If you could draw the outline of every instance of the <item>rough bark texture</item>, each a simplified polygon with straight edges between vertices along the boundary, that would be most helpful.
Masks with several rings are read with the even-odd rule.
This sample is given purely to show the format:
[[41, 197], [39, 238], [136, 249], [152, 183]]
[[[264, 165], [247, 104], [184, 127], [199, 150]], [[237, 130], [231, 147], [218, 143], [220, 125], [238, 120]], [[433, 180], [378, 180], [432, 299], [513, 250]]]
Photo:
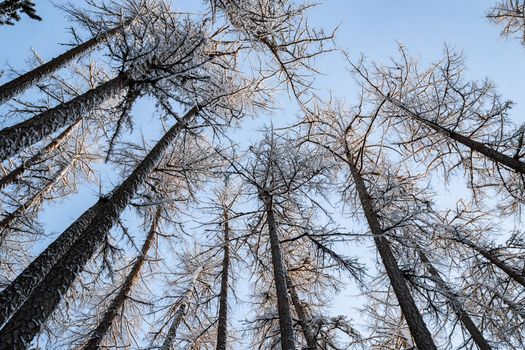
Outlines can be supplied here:
[[228, 213], [226, 208], [223, 215], [224, 233], [222, 270], [221, 273], [221, 287], [219, 299], [219, 309], [217, 333], [217, 339], [216, 350], [226, 350], [227, 346], [227, 336], [228, 314], [228, 299], [229, 277], [230, 255], [230, 250], [229, 235], [230, 231]]
[[271, 195], [265, 194], [262, 199], [264, 201], [267, 218], [267, 222], [270, 241], [272, 262], [275, 285], [276, 289], [278, 313], [279, 317], [281, 349], [285, 350], [291, 350], [295, 349], [295, 345], [292, 319], [286, 279], [287, 272], [282, 255], [273, 208], [272, 199]]
[[177, 308], [171, 324], [160, 350], [171, 350], [174, 344], [176, 338], [177, 330], [179, 326], [186, 314], [186, 310], [188, 306], [189, 297], [193, 288], [198, 277], [202, 271], [202, 266], [197, 268], [189, 285], [182, 297], [178, 300], [177, 304]]
[[46, 136], [58, 131], [59, 129], [72, 124], [80, 117], [125, 89], [130, 81], [125, 73], [121, 73], [115, 78], [69, 101], [59, 105], [18, 124], [0, 130], [0, 161], [7, 159], [23, 149], [42, 140]]
[[106, 334], [111, 327], [115, 318], [119, 315], [119, 310], [122, 309], [130, 291], [138, 279], [142, 268], [146, 260], [150, 248], [154, 242], [161, 213], [160, 207], [156, 212], [151, 224], [150, 229], [141, 250], [140, 254], [137, 258], [130, 272], [127, 276], [118, 293], [109, 305], [101, 319], [98, 323], [97, 327], [91, 332], [90, 337], [83, 348], [85, 350], [94, 350], [98, 349]]
[[469, 247], [478, 253], [493, 264], [499, 268], [508, 275], [511, 279], [525, 287], [525, 276], [519, 271], [512, 267], [507, 265], [506, 263], [495, 256], [488, 250], [477, 245], [469, 240], [465, 239], [454, 239], [454, 240], [463, 244]]
[[348, 163], [364, 213], [374, 238], [374, 241], [399, 304], [402, 312], [406, 320], [413, 338], [418, 349], [433, 350], [437, 350], [430, 333], [417, 307], [404, 278], [400, 270], [396, 259], [391, 249], [388, 241], [383, 235], [383, 231], [374, 210], [371, 199], [366, 188], [363, 178], [352, 161], [352, 157], [347, 150], [347, 157]]
[[46, 184], [32, 196], [26, 200], [23, 204], [21, 204], [13, 211], [3, 218], [0, 222], [0, 246], [2, 245], [5, 238], [7, 236], [9, 227], [12, 222], [22, 215], [37, 202], [47, 193], [52, 190], [56, 183], [63, 179], [63, 178], [67, 173], [71, 165], [71, 163], [64, 165], [58, 172], [52, 175], [47, 184]]
[[67, 128], [47, 145], [29, 159], [24, 161], [22, 164], [0, 179], [0, 190], [4, 189], [7, 186], [15, 182], [22, 177], [25, 170], [30, 168], [42, 160], [49, 154], [54, 151], [64, 143], [70, 136], [73, 132], [75, 128], [79, 125], [82, 120], [80, 117], [76, 122]]
[[103, 41], [121, 31], [122, 27], [120, 26], [91, 39], [73, 48], [44, 64], [0, 86], [0, 105], [22, 93], [27, 89], [39, 82], [43, 78], [52, 74], [57, 71], [76, 58], [86, 54], [97, 46]]
[[304, 336], [307, 344], [307, 350], [317, 350], [318, 348], [316, 339], [313, 331], [310, 324], [310, 319], [305, 308], [298, 295], [294, 285], [288, 274], [287, 277], [287, 281], [288, 287], [293, 305], [296, 313], [299, 319], [299, 323], [303, 331]]
[[525, 174], [525, 163], [497, 151], [487, 146], [482, 143], [443, 127], [412, 112], [401, 103], [391, 98], [387, 98], [387, 100], [408, 114], [415, 120], [448, 137], [453, 140], [458, 142], [474, 151], [482, 154], [493, 161], [506, 166], [521, 174]]
[[480, 331], [464, 308], [459, 300], [455, 299], [455, 293], [442, 278], [442, 277], [429, 260], [425, 253], [421, 249], [417, 248], [419, 256], [432, 278], [441, 292], [447, 299], [447, 301], [460, 321], [471, 336], [472, 339], [480, 350], [492, 350], [492, 347], [487, 342]]
[[86, 211], [72, 224], [52, 243], [21, 273], [16, 278], [13, 282], [0, 293], [0, 326], [5, 323], [32, 293], [57, 262], [71, 247], [81, 234], [88, 226], [96, 214], [98, 210], [102, 207], [106, 200], [101, 198], [98, 202]]
[[[17, 350], [26, 348], [58, 305], [62, 298], [84, 266], [91, 258], [132, 198], [138, 189], [144, 182], [149, 174], [159, 163], [167, 149], [175, 139], [180, 130], [186, 126], [183, 122], [179, 122], [170, 129], [154, 147], [126, 180], [117, 188], [113, 192], [106, 202], [98, 212], [87, 229], [82, 232], [81, 236], [67, 254], [61, 258], [37, 288], [33, 294], [13, 316], [0, 332], [0, 350], [9, 349]], [[184, 121], [190, 121], [197, 111], [197, 107], [193, 107], [184, 117]]]

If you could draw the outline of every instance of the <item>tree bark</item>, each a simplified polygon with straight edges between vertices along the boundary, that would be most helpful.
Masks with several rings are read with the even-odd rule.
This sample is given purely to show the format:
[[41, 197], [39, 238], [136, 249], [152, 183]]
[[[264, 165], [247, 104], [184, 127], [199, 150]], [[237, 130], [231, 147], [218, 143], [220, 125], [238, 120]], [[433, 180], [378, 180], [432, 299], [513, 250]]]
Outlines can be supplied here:
[[267, 219], [268, 230], [270, 240], [272, 263], [277, 299], [280, 330], [281, 349], [285, 350], [295, 350], [295, 345], [293, 327], [288, 290], [286, 279], [287, 272], [282, 255], [273, 208], [273, 201], [271, 195], [267, 194], [263, 194], [261, 199], [264, 201]]
[[495, 256], [488, 250], [484, 248], [480, 247], [473, 242], [465, 238], [450, 238], [453, 240], [460, 243], [465, 245], [472, 249], [478, 253], [486, 259], [506, 273], [510, 278], [524, 287], [525, 287], [525, 276], [517, 270], [512, 267], [507, 265], [506, 263]]
[[351, 155], [347, 149], [346, 152], [347, 161], [352, 176], [354, 180], [357, 192], [366, 218], [376, 246], [403, 314], [409, 327], [411, 334], [414, 339], [418, 349], [438, 350], [419, 310], [416, 305], [392, 251], [388, 240], [384, 237], [382, 229], [374, 209], [364, 181], [356, 166], [352, 161]]
[[97, 326], [91, 333], [89, 339], [83, 347], [84, 350], [96, 350], [100, 348], [100, 343], [103, 341], [104, 337], [112, 325], [114, 320], [118, 315], [120, 309], [122, 309], [130, 291], [135, 284], [139, 277], [140, 272], [146, 260], [150, 248], [154, 242], [161, 213], [161, 209], [158, 208], [152, 221], [150, 229], [142, 247], [140, 254], [137, 258], [130, 272], [126, 278], [118, 293], [109, 305]]
[[230, 229], [229, 224], [228, 209], [225, 207], [223, 215], [224, 234], [223, 241], [223, 256], [221, 276], [221, 287], [219, 299], [219, 309], [217, 333], [217, 339], [216, 350], [226, 350], [227, 345], [228, 308], [228, 299], [229, 277], [230, 255], [230, 248], [229, 237]]
[[24, 161], [16, 168], [0, 179], [0, 190], [11, 184], [16, 182], [23, 174], [25, 170], [30, 168], [36, 164], [44, 159], [44, 157], [54, 151], [64, 143], [70, 136], [73, 132], [76, 127], [81, 123], [82, 119], [78, 118], [72, 125], [67, 128], [59, 135], [55, 138], [47, 145], [30, 158]]
[[9, 225], [18, 218], [22, 215], [47, 193], [52, 190], [56, 183], [63, 179], [67, 173], [71, 165], [71, 163], [64, 165], [59, 171], [52, 175], [52, 176], [44, 186], [22, 204], [19, 205], [14, 211], [10, 213], [6, 216], [0, 221], [0, 246], [2, 246], [4, 240], [8, 233]]
[[22, 93], [45, 77], [54, 73], [76, 58], [86, 54], [95, 48], [103, 41], [113, 36], [123, 29], [123, 26], [118, 26], [87, 41], [69, 50], [55, 58], [24, 74], [0, 86], [0, 105]]
[[389, 97], [383, 96], [388, 101], [408, 114], [416, 121], [427, 126], [434, 130], [467, 147], [473, 151], [480, 153], [495, 162], [506, 166], [518, 173], [525, 174], [525, 163], [514, 158], [506, 155], [494, 149], [489, 147], [482, 143], [448, 129], [437, 124], [422, 117], [408, 109], [405, 105]]
[[293, 305], [297, 315], [299, 319], [299, 322], [304, 334], [307, 346], [307, 350], [318, 350], [317, 342], [313, 331], [311, 327], [311, 321], [305, 309], [303, 304], [300, 299], [295, 288], [295, 286], [287, 273], [287, 281], [288, 287]]
[[67, 102], [61, 104], [20, 123], [0, 130], [0, 162], [14, 155], [23, 149], [41, 140], [45, 137], [55, 132], [64, 127], [72, 124], [79, 118], [88, 111], [93, 109], [125, 89], [129, 85], [130, 81], [126, 73], [120, 73], [117, 77]]
[[177, 302], [177, 309], [174, 316], [171, 324], [160, 350], [171, 350], [173, 346], [176, 336], [178, 327], [182, 321], [186, 314], [186, 310], [188, 306], [189, 297], [193, 288], [198, 277], [202, 271], [202, 266], [200, 266], [195, 271], [191, 282], [183, 295]]
[[0, 345], [0, 350], [11, 350], [25, 349], [58, 305], [62, 298], [84, 266], [91, 258], [97, 249], [103, 242], [106, 236], [137, 191], [147, 178], [148, 174], [156, 167], [180, 131], [186, 126], [186, 122], [191, 121], [197, 112], [198, 108], [194, 107], [183, 116], [183, 121], [177, 123], [164, 135], [132, 173], [119, 187], [115, 189], [107, 201], [97, 213], [92, 222], [81, 234], [81, 236], [67, 254], [60, 259], [33, 294], [13, 316], [0, 332], [0, 337], [3, 341]]
[[99, 201], [85, 212], [72, 224], [52, 243], [27, 267], [16, 278], [13, 282], [0, 293], [0, 327], [4, 324], [33, 292], [61, 257], [68, 251], [79, 236], [89, 225], [99, 209], [102, 207], [107, 199], [99, 199]]
[[492, 347], [487, 342], [480, 331], [464, 308], [459, 300], [454, 299], [455, 293], [442, 278], [437, 270], [429, 260], [425, 253], [418, 247], [416, 247], [419, 256], [432, 278], [441, 292], [447, 299], [447, 301], [460, 321], [468, 332], [480, 350], [492, 350]]

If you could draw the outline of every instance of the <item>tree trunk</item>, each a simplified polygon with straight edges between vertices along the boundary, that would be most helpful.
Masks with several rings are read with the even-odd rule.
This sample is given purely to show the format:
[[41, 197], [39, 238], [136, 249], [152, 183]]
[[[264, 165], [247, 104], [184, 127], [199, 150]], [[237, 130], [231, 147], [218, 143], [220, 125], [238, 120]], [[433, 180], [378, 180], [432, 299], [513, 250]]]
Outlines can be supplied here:
[[403, 275], [399, 268], [397, 261], [393, 254], [388, 240], [384, 237], [383, 232], [375, 212], [363, 179], [353, 161], [348, 149], [346, 155], [350, 171], [354, 180], [357, 192], [366, 218], [376, 246], [403, 314], [405, 318], [418, 349], [438, 350], [423, 319], [407, 286]]
[[300, 325], [303, 331], [304, 335], [307, 345], [307, 350], [317, 350], [318, 348], [316, 339], [310, 323], [311, 320], [308, 316], [303, 304], [300, 299], [295, 288], [295, 286], [291, 280], [291, 279], [287, 273], [287, 281], [288, 287], [293, 305], [299, 320]]
[[96, 215], [97, 211], [101, 208], [107, 199], [101, 198], [98, 202], [86, 211], [72, 224], [52, 243], [21, 273], [16, 278], [13, 282], [0, 293], [0, 327], [5, 323], [33, 292], [61, 257], [68, 251], [79, 236], [88, 226]]
[[48, 62], [43, 64], [36, 68], [0, 86], [0, 105], [25, 91], [27, 89], [39, 82], [41, 79], [54, 73], [76, 58], [86, 54], [108, 38], [113, 36], [123, 29], [123, 26], [118, 26], [79, 45], [71, 49]]
[[58, 305], [62, 298], [84, 266], [91, 258], [97, 249], [103, 242], [106, 236], [137, 191], [147, 178], [148, 174], [158, 165], [167, 149], [175, 139], [181, 129], [185, 127], [185, 122], [191, 121], [197, 112], [198, 108], [194, 106], [183, 118], [183, 122], [178, 122], [167, 132], [126, 180], [117, 188], [113, 192], [107, 201], [97, 213], [92, 222], [82, 233], [80, 237], [68, 253], [60, 259], [33, 294], [13, 316], [0, 332], [0, 337], [3, 341], [0, 345], [0, 350], [14, 349], [12, 350], [24, 349], [29, 344]]
[[61, 104], [20, 123], [0, 130], [0, 161], [7, 159], [23, 149], [30, 146], [62, 128], [72, 124], [85, 113], [93, 109], [125, 89], [129, 84], [130, 81], [126, 73], [120, 73], [117, 77], [67, 102]]
[[525, 287], [525, 276], [520, 272], [512, 267], [507, 265], [506, 263], [495, 256], [488, 250], [478, 246], [473, 242], [465, 238], [450, 238], [455, 241], [463, 244], [469, 247], [480, 254], [486, 259], [499, 268], [504, 272], [513, 280], [521, 285]]
[[66, 164], [47, 181], [50, 181], [46, 184], [32, 196], [23, 203], [18, 206], [14, 211], [10, 213], [6, 216], [0, 221], [0, 248], [2, 245], [4, 240], [8, 233], [9, 225], [18, 218], [22, 215], [38, 201], [47, 193], [52, 190], [56, 183], [62, 180], [67, 173], [72, 163], [68, 163], [70, 164]]
[[290, 302], [288, 296], [288, 289], [286, 281], [287, 270], [284, 264], [277, 230], [277, 226], [274, 215], [272, 197], [268, 194], [264, 194], [261, 199], [264, 201], [267, 218], [268, 231], [270, 240], [272, 262], [276, 291], [280, 330], [281, 349], [286, 350], [294, 350], [295, 346], [292, 317], [291, 315]]
[[11, 184], [16, 182], [23, 174], [25, 170], [30, 168], [36, 164], [44, 159], [44, 157], [54, 151], [64, 143], [69, 137], [73, 132], [76, 127], [81, 123], [82, 119], [78, 118], [72, 125], [67, 128], [47, 145], [39, 151], [29, 159], [24, 161], [16, 168], [0, 179], [0, 190]]
[[177, 309], [174, 316], [171, 324], [160, 350], [171, 350], [173, 346], [176, 336], [178, 327], [182, 321], [186, 314], [186, 310], [188, 306], [189, 297], [193, 288], [198, 277], [202, 271], [202, 266], [200, 266], [195, 271], [191, 282], [183, 295], [177, 302]]
[[223, 253], [222, 269], [221, 274], [221, 287], [219, 299], [219, 309], [217, 333], [217, 339], [216, 350], [226, 350], [227, 346], [227, 337], [228, 315], [228, 294], [229, 282], [230, 250], [229, 235], [230, 231], [229, 224], [228, 209], [225, 207], [223, 215], [224, 224]]
[[86, 350], [97, 350], [104, 337], [112, 325], [119, 312], [123, 307], [129, 293], [139, 277], [140, 272], [146, 260], [148, 252], [153, 243], [154, 242], [161, 213], [161, 209], [158, 208], [152, 221], [150, 229], [140, 253], [129, 274], [126, 278], [118, 293], [109, 305], [97, 326], [91, 333], [89, 339], [83, 349]]
[[492, 350], [492, 347], [487, 342], [478, 328], [474, 323], [462, 305], [460, 301], [455, 299], [455, 294], [447, 284], [429, 260], [425, 253], [418, 247], [416, 247], [419, 256], [428, 271], [442, 294], [446, 297], [449, 304], [460, 321], [471, 336], [474, 342], [480, 350]]
[[518, 173], [525, 174], [525, 163], [504, 154], [479, 142], [448, 129], [437, 124], [422, 117], [408, 109], [405, 105], [389, 97], [384, 96], [388, 101], [408, 114], [416, 121], [427, 126], [434, 130], [467, 147], [473, 151], [480, 153], [495, 162], [506, 166], [512, 169]]

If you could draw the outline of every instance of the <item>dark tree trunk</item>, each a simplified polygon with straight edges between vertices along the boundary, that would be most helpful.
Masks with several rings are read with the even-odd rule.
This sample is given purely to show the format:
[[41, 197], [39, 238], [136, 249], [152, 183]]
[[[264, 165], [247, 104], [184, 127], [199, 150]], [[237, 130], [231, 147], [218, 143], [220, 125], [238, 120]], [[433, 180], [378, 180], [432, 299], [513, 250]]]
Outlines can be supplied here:
[[480, 331], [464, 308], [459, 300], [455, 299], [455, 293], [442, 278], [442, 277], [429, 260], [425, 253], [417, 246], [418, 255], [428, 271], [442, 294], [446, 297], [449, 304], [460, 321], [471, 336], [474, 342], [480, 350], [492, 350], [492, 347], [487, 342]]
[[306, 310], [298, 295], [294, 285], [288, 274], [287, 276], [287, 281], [288, 287], [293, 305], [296, 313], [299, 319], [299, 323], [303, 331], [304, 336], [307, 344], [307, 350], [317, 350], [318, 348], [316, 339], [313, 331], [311, 327], [311, 319], [309, 318]]
[[82, 271], [84, 266], [92, 257], [103, 242], [110, 230], [139, 188], [144, 182], [151, 171], [158, 165], [167, 149], [175, 139], [178, 134], [185, 126], [185, 122], [192, 120], [197, 111], [197, 107], [193, 107], [183, 118], [183, 122], [177, 122], [161, 139], [132, 173], [119, 187], [114, 190], [108, 200], [97, 213], [88, 228], [82, 232], [80, 237], [68, 253], [62, 257], [32, 294], [8, 322], [0, 332], [0, 350], [12, 350], [25, 349], [61, 301], [62, 297], [67, 291], [75, 279]]
[[13, 211], [3, 218], [0, 222], [0, 246], [2, 245], [4, 240], [8, 233], [11, 223], [21, 216], [47, 193], [52, 190], [55, 185], [58, 181], [62, 180], [67, 173], [72, 163], [66, 164], [48, 180], [48, 183], [46, 184], [32, 196], [26, 200], [23, 204], [21, 204]]
[[123, 29], [119, 26], [93, 38], [71, 49], [48, 62], [43, 64], [36, 68], [0, 86], [0, 105], [11, 99], [37, 83], [43, 78], [52, 74], [60, 69], [73, 60], [81, 56], [86, 54], [108, 38], [113, 36]]
[[178, 301], [177, 303], [175, 315], [173, 316], [173, 320], [169, 328], [166, 336], [160, 350], [171, 350], [173, 346], [175, 341], [178, 328], [180, 324], [184, 318], [186, 314], [189, 300], [189, 297], [197, 279], [202, 271], [202, 265], [194, 272], [193, 278], [188, 287], [183, 295]]
[[267, 219], [268, 231], [270, 240], [272, 263], [277, 299], [280, 330], [281, 349], [286, 350], [293, 350], [295, 347], [293, 324], [288, 293], [288, 289], [286, 279], [287, 272], [282, 255], [273, 208], [273, 201], [271, 195], [264, 193], [261, 199], [264, 201]]
[[513, 280], [521, 285], [525, 287], [525, 277], [523, 273], [512, 267], [507, 265], [504, 261], [501, 260], [490, 251], [484, 248], [477, 245], [469, 240], [465, 238], [452, 238], [453, 240], [465, 245], [472, 249], [488, 260], [493, 264], [499, 268], [504, 272]]
[[388, 101], [408, 114], [416, 121], [425, 125], [451, 139], [458, 142], [476, 152], [480, 153], [495, 162], [506, 166], [518, 173], [525, 174], [525, 163], [502, 153], [486, 145], [441, 126], [414, 113], [401, 103], [391, 98], [385, 97]]
[[30, 168], [36, 164], [41, 161], [49, 154], [54, 151], [64, 143], [70, 136], [73, 132], [75, 128], [79, 125], [82, 120], [80, 117], [76, 122], [67, 128], [47, 145], [39, 151], [29, 159], [22, 162], [22, 164], [0, 179], [0, 190], [11, 184], [16, 182], [23, 174], [25, 170]]
[[23, 149], [42, 140], [46, 136], [58, 131], [63, 127], [72, 125], [76, 120], [88, 111], [93, 109], [125, 89], [129, 84], [130, 81], [126, 73], [121, 73], [115, 78], [69, 101], [59, 105], [18, 124], [0, 130], [0, 162], [16, 154]]
[[401, 309], [402, 313], [406, 320], [413, 338], [418, 349], [438, 350], [425, 323], [406, 284], [405, 278], [400, 270], [396, 259], [392, 251], [388, 240], [384, 237], [382, 229], [374, 209], [364, 181], [356, 166], [352, 161], [351, 155], [347, 149], [346, 155], [350, 171], [355, 183], [356, 189], [366, 218], [380, 256]]
[[142, 247], [140, 254], [137, 258], [129, 274], [126, 278], [118, 293], [109, 305], [97, 326], [91, 333], [89, 339], [83, 348], [85, 350], [96, 350], [100, 348], [100, 344], [103, 340], [106, 334], [111, 327], [115, 318], [119, 315], [119, 310], [123, 309], [124, 304], [128, 297], [129, 293], [139, 277], [140, 272], [146, 260], [148, 252], [154, 241], [157, 233], [157, 229], [162, 209], [158, 208], [152, 221], [150, 229]]
[[230, 231], [229, 222], [228, 211], [225, 207], [223, 215], [224, 234], [223, 241], [223, 256], [221, 276], [221, 287], [219, 299], [219, 309], [217, 333], [217, 339], [216, 350], [226, 350], [228, 337], [227, 331], [228, 321], [228, 299], [229, 277], [230, 255], [230, 245], [229, 241], [230, 239], [229, 235]]
[[98, 202], [86, 211], [72, 224], [20, 274], [16, 278], [13, 282], [0, 293], [0, 327], [4, 324], [32, 293], [61, 257], [68, 251], [79, 236], [88, 226], [96, 214], [98, 210], [102, 207], [106, 200], [101, 198]]

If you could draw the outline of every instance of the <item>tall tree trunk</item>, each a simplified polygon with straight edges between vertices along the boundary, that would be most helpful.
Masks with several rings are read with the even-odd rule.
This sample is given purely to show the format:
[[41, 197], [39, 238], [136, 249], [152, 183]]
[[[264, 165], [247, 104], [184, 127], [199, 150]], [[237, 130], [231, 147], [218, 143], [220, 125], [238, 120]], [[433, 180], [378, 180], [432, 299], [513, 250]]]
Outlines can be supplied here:
[[512, 267], [508, 265], [488, 250], [475, 244], [475, 243], [465, 238], [461, 237], [462, 238], [450, 238], [453, 240], [460, 243], [465, 245], [472, 249], [488, 260], [493, 264], [499, 268], [504, 272], [513, 280], [521, 285], [525, 287], [525, 277], [523, 273]]
[[169, 328], [166, 336], [160, 350], [171, 350], [173, 346], [176, 336], [178, 327], [182, 321], [186, 314], [186, 310], [188, 306], [189, 297], [193, 288], [198, 277], [202, 271], [202, 265], [195, 270], [192, 280], [189, 285], [182, 297], [177, 301], [177, 308], [171, 324]]
[[130, 81], [126, 73], [120, 73], [117, 77], [67, 102], [61, 104], [20, 123], [0, 130], [0, 161], [7, 159], [23, 149], [41, 140], [45, 137], [55, 132], [64, 127], [72, 124], [87, 111], [94, 109], [101, 104], [125, 89], [129, 85]]
[[62, 256], [68, 251], [79, 236], [88, 226], [96, 215], [97, 212], [107, 200], [101, 197], [98, 202], [86, 211], [72, 224], [32, 262], [23, 272], [18, 275], [14, 281], [0, 293], [0, 327], [5, 323], [32, 293]]
[[23, 92], [40, 81], [41, 79], [54, 73], [66, 65], [73, 60], [87, 53], [92, 50], [102, 42], [113, 36], [122, 30], [124, 26], [118, 26], [87, 41], [73, 48], [44, 64], [0, 86], [0, 105]]
[[299, 297], [295, 288], [296, 287], [287, 273], [287, 281], [288, 287], [293, 305], [299, 320], [300, 325], [303, 331], [307, 346], [307, 350], [317, 350], [318, 348], [316, 339], [313, 331], [311, 327], [311, 321], [304, 306]]
[[155, 215], [152, 221], [150, 229], [142, 247], [140, 254], [137, 258], [129, 274], [126, 278], [118, 293], [109, 305], [101, 319], [98, 323], [97, 327], [91, 332], [90, 337], [83, 348], [85, 350], [96, 350], [100, 348], [100, 344], [113, 323], [119, 312], [123, 307], [126, 300], [131, 289], [135, 284], [139, 277], [140, 272], [146, 260], [148, 252], [154, 241], [157, 233], [157, 229], [161, 213], [160, 206], [156, 211]]
[[405, 105], [390, 97], [382, 96], [388, 101], [405, 112], [417, 122], [423, 124], [453, 140], [467, 147], [473, 151], [480, 153], [495, 162], [506, 166], [512, 169], [518, 173], [525, 174], [525, 163], [502, 153], [480, 142], [474, 140], [469, 137], [464, 136], [424, 118], [408, 109]]
[[374, 209], [364, 181], [353, 161], [348, 148], [346, 151], [347, 162], [354, 181], [359, 198], [376, 246], [403, 314], [405, 318], [418, 349], [438, 350], [419, 310], [416, 305], [392, 251], [388, 240], [384, 237], [382, 229]]
[[225, 207], [223, 215], [224, 234], [223, 241], [223, 257], [221, 275], [221, 287], [219, 299], [219, 309], [217, 333], [217, 339], [216, 350], [226, 350], [227, 346], [228, 306], [228, 299], [229, 277], [230, 255], [230, 236], [229, 238], [230, 229], [229, 224], [228, 209]]
[[295, 345], [292, 319], [286, 279], [287, 272], [282, 255], [273, 208], [273, 200], [270, 194], [264, 193], [261, 198], [264, 202], [266, 212], [268, 229], [270, 241], [272, 262], [277, 299], [280, 330], [281, 349], [285, 350], [291, 350], [295, 349]]
[[179, 132], [186, 126], [186, 122], [191, 121], [197, 112], [198, 108], [194, 107], [183, 116], [183, 121], [175, 124], [161, 139], [132, 173], [119, 187], [114, 190], [108, 200], [97, 213], [89, 226], [82, 232], [80, 237], [68, 253], [62, 257], [33, 293], [7, 323], [0, 332], [0, 337], [3, 341], [0, 345], [0, 350], [14, 349], [12, 350], [24, 349], [29, 344], [58, 305], [62, 298], [84, 266], [91, 258], [97, 249], [103, 242], [107, 234], [149, 174], [158, 164], [164, 156], [165, 152], [175, 139]]
[[37, 152], [37, 153], [27, 160], [23, 161], [21, 165], [16, 168], [0, 179], [0, 190], [4, 189], [7, 186], [17, 181], [23, 174], [25, 170], [30, 168], [36, 164], [44, 159], [44, 157], [54, 151], [64, 143], [70, 136], [78, 125], [80, 125], [82, 118], [78, 118], [72, 125], [67, 128], [59, 135], [55, 138], [47, 145]]
[[455, 299], [455, 293], [442, 278], [437, 270], [429, 260], [425, 253], [418, 247], [416, 247], [419, 256], [428, 271], [442, 294], [447, 298], [447, 301], [460, 321], [471, 336], [474, 342], [480, 350], [492, 350], [492, 347], [487, 342], [478, 328], [468, 314], [459, 300]]
[[70, 163], [63, 165], [61, 169], [54, 174], [52, 176], [45, 185], [32, 196], [26, 200], [23, 204], [21, 204], [13, 211], [3, 218], [0, 222], [0, 246], [2, 246], [4, 240], [8, 233], [9, 225], [23, 214], [37, 202], [42, 199], [43, 196], [53, 189], [57, 182], [61, 181], [67, 173], [74, 160], [71, 160]]

